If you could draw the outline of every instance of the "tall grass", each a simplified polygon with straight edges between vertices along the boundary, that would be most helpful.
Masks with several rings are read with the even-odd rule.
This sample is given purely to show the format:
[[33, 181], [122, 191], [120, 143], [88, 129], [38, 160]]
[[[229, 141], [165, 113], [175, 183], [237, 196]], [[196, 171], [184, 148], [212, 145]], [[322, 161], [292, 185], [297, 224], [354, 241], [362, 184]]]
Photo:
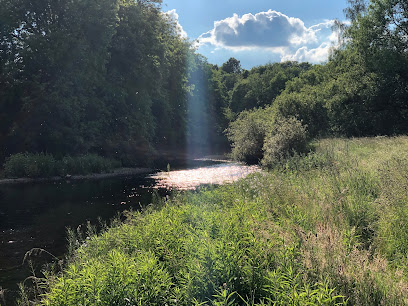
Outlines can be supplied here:
[[234, 184], [204, 189], [197, 193], [183, 193], [149, 207], [142, 212], [128, 212], [124, 222], [116, 222], [98, 235], [90, 233], [84, 238], [70, 238], [74, 247], [62, 274], [51, 273], [40, 282], [44, 295], [37, 295], [43, 305], [280, 305], [408, 305], [407, 264], [408, 225], [407, 168], [408, 137], [393, 138], [341, 139], [322, 140], [316, 143], [315, 154], [307, 156], [294, 156], [279, 168], [251, 176]]

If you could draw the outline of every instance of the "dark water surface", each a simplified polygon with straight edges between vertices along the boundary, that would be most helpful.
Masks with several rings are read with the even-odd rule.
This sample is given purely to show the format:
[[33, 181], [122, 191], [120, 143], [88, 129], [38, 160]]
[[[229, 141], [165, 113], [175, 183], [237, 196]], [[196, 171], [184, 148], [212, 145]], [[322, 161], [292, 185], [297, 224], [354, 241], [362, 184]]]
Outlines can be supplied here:
[[146, 178], [146, 174], [130, 177], [121, 177], [108, 179], [24, 184], [0, 185], [0, 287], [7, 290], [5, 294], [8, 300], [17, 295], [17, 284], [31, 274], [28, 264], [22, 265], [25, 253], [33, 248], [42, 248], [56, 256], [62, 256], [66, 251], [67, 244], [66, 235], [67, 227], [75, 229], [80, 225], [85, 225], [89, 221], [93, 224], [98, 224], [98, 218], [107, 221], [116, 216], [118, 212], [132, 208], [137, 209], [150, 203], [152, 198], [152, 187], [155, 183], [154, 179]]
[[[79, 226], [86, 226], [87, 222], [98, 225], [98, 219], [109, 221], [122, 211], [132, 209], [136, 210], [152, 202], [152, 193], [158, 192], [162, 197], [170, 192], [166, 189], [157, 187], [166, 187], [162, 182], [161, 174], [152, 176], [148, 174], [93, 180], [66, 181], [0, 185], [0, 287], [6, 290], [7, 305], [13, 305], [15, 299], [18, 295], [18, 284], [32, 274], [27, 263], [23, 264], [24, 254], [34, 248], [41, 248], [61, 259], [67, 251], [67, 227], [75, 229]], [[226, 182], [239, 177], [242, 169], [242, 177], [252, 171], [248, 167], [231, 163], [224, 163], [209, 161], [210, 166], [204, 167], [202, 161], [190, 170], [165, 172], [164, 178], [168, 184], [180, 189], [180, 181], [197, 180], [197, 184], [222, 183], [224, 177]], [[52, 261], [52, 256], [44, 253], [40, 255], [46, 261]], [[208, 181], [202, 181], [205, 173], [210, 173]], [[0, 295], [0, 305], [4, 303]]]

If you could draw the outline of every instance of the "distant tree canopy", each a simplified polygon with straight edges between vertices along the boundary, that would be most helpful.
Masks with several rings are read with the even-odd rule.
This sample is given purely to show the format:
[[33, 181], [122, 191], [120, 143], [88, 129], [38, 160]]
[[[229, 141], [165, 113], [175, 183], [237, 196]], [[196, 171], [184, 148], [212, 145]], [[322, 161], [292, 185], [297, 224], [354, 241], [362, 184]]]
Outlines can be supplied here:
[[242, 70], [240, 63], [240, 61], [234, 58], [230, 58], [227, 62], [222, 65], [221, 69], [225, 72], [227, 73], [240, 74]]
[[[278, 118], [298, 118], [307, 129], [310, 137], [321, 135], [363, 136], [404, 134], [408, 133], [408, 3], [400, 0], [374, 0], [370, 1], [348, 0], [350, 6], [344, 11], [350, 20], [350, 25], [336, 23], [342, 29], [341, 46], [333, 51], [326, 64], [313, 66], [294, 63], [272, 64], [271, 75], [265, 74], [268, 65], [252, 69], [247, 77], [237, 80], [229, 97], [228, 113], [232, 121], [229, 125], [228, 134], [233, 147], [233, 152], [237, 157], [247, 153], [246, 149], [250, 144], [242, 144], [243, 139], [252, 143], [254, 139], [263, 139], [268, 132], [263, 129], [256, 130], [251, 122], [258, 122], [269, 116], [270, 126], [262, 124], [270, 130], [275, 129], [273, 122]], [[234, 115], [242, 110], [263, 107], [252, 111], [253, 115], [247, 113], [234, 121]], [[259, 150], [252, 156], [258, 163], [261, 159], [263, 153]], [[241, 145], [237, 145], [237, 135], [252, 135], [246, 138], [239, 138]], [[254, 135], [255, 131], [259, 131], [259, 135]], [[252, 158], [245, 155], [246, 160]], [[251, 121], [247, 118], [256, 118]], [[295, 67], [290, 69], [287, 65]]]
[[272, 104], [277, 96], [284, 90], [287, 81], [299, 76], [303, 72], [311, 69], [312, 65], [305, 63], [290, 62], [269, 64], [261, 66], [255, 67], [248, 71], [241, 68], [239, 61], [234, 58], [231, 58], [218, 69], [214, 66], [211, 78], [212, 90], [214, 99], [218, 101], [216, 105], [223, 117], [217, 120], [223, 129], [227, 128], [229, 122], [237, 118], [238, 114], [243, 111], [259, 107], [264, 107]]

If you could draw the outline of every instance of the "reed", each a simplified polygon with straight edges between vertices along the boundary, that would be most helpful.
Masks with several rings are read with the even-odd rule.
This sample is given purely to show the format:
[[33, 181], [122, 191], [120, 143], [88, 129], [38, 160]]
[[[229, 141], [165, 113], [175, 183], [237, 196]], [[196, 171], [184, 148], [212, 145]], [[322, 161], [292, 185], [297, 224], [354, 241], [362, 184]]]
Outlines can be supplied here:
[[43, 178], [56, 176], [77, 175], [112, 172], [112, 170], [121, 166], [121, 162], [102, 157], [95, 154], [90, 154], [74, 157], [66, 156], [61, 159], [54, 158], [51, 154], [39, 153], [18, 153], [7, 158], [4, 164], [4, 175], [8, 178], [19, 178], [23, 177], [36, 178]]

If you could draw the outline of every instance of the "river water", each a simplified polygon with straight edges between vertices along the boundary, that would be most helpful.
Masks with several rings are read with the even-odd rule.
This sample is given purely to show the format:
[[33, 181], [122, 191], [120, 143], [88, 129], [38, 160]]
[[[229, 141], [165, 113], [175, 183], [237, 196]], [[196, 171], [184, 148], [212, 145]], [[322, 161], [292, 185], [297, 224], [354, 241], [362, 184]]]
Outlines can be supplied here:
[[[23, 262], [25, 254], [33, 248], [40, 248], [59, 258], [63, 257], [66, 252], [67, 242], [66, 228], [75, 229], [79, 226], [84, 226], [89, 222], [96, 224], [101, 220], [107, 222], [124, 210], [139, 209], [151, 203], [153, 193], [157, 193], [161, 196], [165, 196], [174, 190], [191, 190], [202, 184], [218, 184], [234, 181], [252, 172], [259, 171], [257, 167], [250, 167], [239, 164], [222, 161], [206, 160], [199, 160], [188, 169], [129, 176], [91, 180], [66, 181], [0, 185], [0, 285], [7, 300], [7, 305], [14, 305], [12, 301], [18, 294], [17, 284], [21, 282], [32, 273], [27, 262]], [[43, 252], [41, 256], [44, 261], [50, 261], [52, 256]], [[0, 305], [5, 303], [2, 299], [0, 293]]]

